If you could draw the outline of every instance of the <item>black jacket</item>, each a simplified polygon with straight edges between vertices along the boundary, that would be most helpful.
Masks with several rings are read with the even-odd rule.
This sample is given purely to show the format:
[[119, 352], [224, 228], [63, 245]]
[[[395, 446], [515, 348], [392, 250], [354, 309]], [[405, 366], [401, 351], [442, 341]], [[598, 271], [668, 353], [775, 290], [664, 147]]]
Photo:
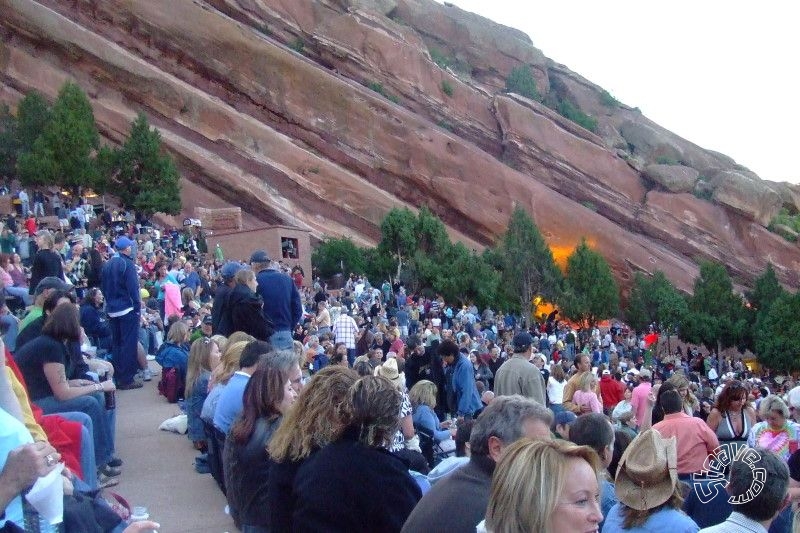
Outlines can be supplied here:
[[218, 285], [216, 290], [212, 308], [212, 333], [227, 336], [234, 332], [231, 328], [231, 318], [230, 313], [226, 310], [228, 296], [232, 289], [228, 285], [223, 283]]
[[224, 311], [230, 313], [231, 330], [236, 331], [241, 331], [250, 335], [261, 341], [268, 341], [273, 332], [272, 325], [268, 323], [263, 313], [263, 299], [246, 285], [238, 284], [230, 291]]
[[232, 516], [244, 525], [269, 527], [267, 483], [273, 461], [269, 458], [266, 448], [281, 421], [280, 417], [270, 421], [259, 419], [249, 441], [243, 445], [237, 444], [229, 433], [223, 452], [223, 461], [226, 485], [226, 495]]
[[315, 453], [298, 469], [294, 482], [295, 505], [292, 520], [292, 532], [348, 532], [352, 533], [399, 532], [408, 516], [421, 497], [421, 491], [402, 461], [385, 450], [368, 447], [357, 441], [355, 431], [347, 431], [343, 437]]

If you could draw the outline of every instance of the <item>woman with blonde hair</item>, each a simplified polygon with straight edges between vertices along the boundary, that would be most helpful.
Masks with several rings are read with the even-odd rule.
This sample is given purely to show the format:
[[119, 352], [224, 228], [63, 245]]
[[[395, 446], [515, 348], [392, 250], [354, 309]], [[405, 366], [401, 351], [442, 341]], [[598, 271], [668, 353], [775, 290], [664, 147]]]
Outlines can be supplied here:
[[233, 374], [239, 369], [239, 365], [242, 352], [250, 341], [238, 341], [240, 342], [229, 343], [225, 351], [221, 357], [218, 365], [213, 369], [209, 378], [208, 390], [208, 394], [203, 403], [200, 418], [210, 423], [213, 423], [213, 419], [219, 397]]
[[573, 533], [596, 530], [603, 517], [598, 500], [600, 492], [598, 478], [601, 465], [596, 452], [587, 446], [580, 446], [564, 441], [540, 441], [524, 438], [510, 445], [504, 452], [494, 472], [485, 519], [477, 528], [478, 532], [501, 533], [536, 532], [547, 533]]
[[182, 312], [184, 316], [191, 312], [198, 312], [200, 308], [200, 304], [196, 301], [194, 295], [194, 291], [190, 287], [186, 287], [181, 290], [181, 294]]
[[350, 368], [338, 366], [329, 366], [317, 372], [303, 389], [297, 399], [293, 408], [286, 416], [283, 423], [276, 431], [269, 445], [268, 451], [274, 463], [271, 470], [267, 488], [270, 522], [274, 531], [292, 531], [292, 518], [295, 502], [292, 492], [293, 481], [300, 466], [315, 452], [327, 445], [339, 436], [344, 427], [342, 419], [342, 406], [347, 398], [350, 388], [358, 379], [358, 374]]
[[191, 347], [189, 356], [185, 389], [186, 409], [188, 427], [187, 436], [192, 441], [194, 448], [204, 452], [207, 448], [201, 416], [202, 407], [208, 395], [208, 384], [212, 370], [220, 363], [220, 352], [217, 344], [212, 338], [201, 338], [194, 341]]
[[171, 325], [167, 335], [167, 339], [159, 348], [155, 356], [156, 362], [165, 370], [171, 368], [176, 368], [181, 379], [185, 384], [188, 363], [189, 349], [187, 345], [189, 338], [189, 327], [183, 320], [179, 320]]
[[440, 422], [434, 411], [438, 390], [437, 386], [432, 382], [428, 380], [419, 380], [411, 389], [408, 394], [413, 411], [412, 418], [414, 425], [427, 431], [440, 445], [443, 451], [450, 451], [455, 449], [455, 444], [453, 432], [448, 429], [449, 423], [444, 424]]
[[699, 402], [691, 390], [691, 384], [687, 377], [681, 372], [679, 372], [672, 375], [666, 382], [673, 384], [681, 397], [683, 405], [683, 411], [689, 416], [694, 416], [695, 412], [700, 411], [700, 406]]
[[786, 462], [790, 455], [789, 442], [797, 440], [800, 435], [800, 426], [789, 418], [790, 412], [785, 402], [778, 395], [770, 395], [763, 399], [759, 406], [759, 416], [763, 421], [756, 424], [750, 429], [747, 443], [749, 447], [754, 448], [758, 447], [766, 449], [775, 453]]

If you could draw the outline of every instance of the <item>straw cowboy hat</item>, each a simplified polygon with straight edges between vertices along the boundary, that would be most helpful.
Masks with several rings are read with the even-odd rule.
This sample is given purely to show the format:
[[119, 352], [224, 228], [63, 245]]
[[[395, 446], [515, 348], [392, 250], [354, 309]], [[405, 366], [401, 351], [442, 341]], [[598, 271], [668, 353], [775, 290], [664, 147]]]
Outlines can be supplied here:
[[615, 490], [618, 501], [633, 509], [642, 511], [655, 508], [670, 500], [678, 481], [676, 437], [663, 438], [657, 430], [650, 429], [638, 435], [628, 447], [620, 460], [615, 482]]
[[400, 388], [403, 384], [404, 380], [399, 371], [396, 359], [394, 358], [388, 358], [382, 365], [375, 368], [374, 375], [381, 376], [390, 380], [396, 387]]

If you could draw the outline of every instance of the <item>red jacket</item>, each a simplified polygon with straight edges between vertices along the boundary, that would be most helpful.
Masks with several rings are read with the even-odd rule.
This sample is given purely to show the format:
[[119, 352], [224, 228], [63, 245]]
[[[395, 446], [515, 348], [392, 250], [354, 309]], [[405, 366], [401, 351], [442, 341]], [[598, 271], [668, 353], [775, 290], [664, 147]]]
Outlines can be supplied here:
[[606, 409], [613, 409], [618, 403], [624, 399], [625, 386], [620, 382], [613, 379], [611, 375], [602, 375], [600, 382], [600, 387], [603, 403], [603, 407]]

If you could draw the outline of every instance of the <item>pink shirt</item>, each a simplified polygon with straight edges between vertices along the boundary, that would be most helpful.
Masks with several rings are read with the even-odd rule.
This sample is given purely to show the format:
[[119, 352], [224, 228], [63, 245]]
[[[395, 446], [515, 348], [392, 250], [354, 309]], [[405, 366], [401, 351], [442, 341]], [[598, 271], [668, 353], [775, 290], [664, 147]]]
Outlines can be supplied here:
[[595, 392], [578, 390], [574, 393], [572, 402], [578, 406], [582, 406], [586, 405], [590, 407], [591, 411], [595, 413], [602, 413], [602, 406]]
[[644, 422], [648, 399], [648, 396], [651, 390], [652, 386], [650, 382], [642, 382], [632, 390], [631, 405], [637, 420], [640, 425]]
[[677, 468], [679, 474], [689, 474], [702, 471], [706, 459], [719, 445], [717, 436], [702, 419], [689, 416], [683, 412], [665, 415], [663, 420], [652, 427], [664, 437], [675, 437], [677, 444]]

